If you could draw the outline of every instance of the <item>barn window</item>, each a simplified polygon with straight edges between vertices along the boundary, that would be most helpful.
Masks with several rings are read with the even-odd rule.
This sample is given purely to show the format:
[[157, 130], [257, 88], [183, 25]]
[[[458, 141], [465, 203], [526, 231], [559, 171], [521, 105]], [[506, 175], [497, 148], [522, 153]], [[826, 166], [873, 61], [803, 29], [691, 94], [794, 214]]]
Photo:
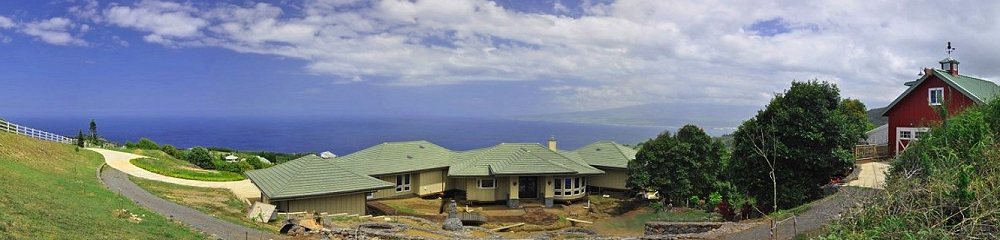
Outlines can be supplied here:
[[928, 100], [930, 105], [941, 105], [942, 103], [943, 98], [944, 90], [943, 88], [930, 88], [928, 94]]
[[403, 192], [410, 191], [411, 187], [410, 182], [410, 174], [404, 174], [400, 175], [396, 175], [396, 189], [395, 187], [396, 192]]
[[904, 140], [908, 140], [913, 138], [912, 132], [910, 131], [901, 131], [900, 134], [900, 139]]
[[478, 182], [478, 188], [483, 189], [493, 189], [497, 186], [496, 185], [495, 179], [479, 179]]

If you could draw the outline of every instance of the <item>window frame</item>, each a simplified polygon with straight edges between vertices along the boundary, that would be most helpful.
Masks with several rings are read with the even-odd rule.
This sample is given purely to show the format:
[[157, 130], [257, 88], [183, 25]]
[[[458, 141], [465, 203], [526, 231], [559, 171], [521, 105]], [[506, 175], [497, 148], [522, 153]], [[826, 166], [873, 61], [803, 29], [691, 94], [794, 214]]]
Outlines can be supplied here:
[[[928, 88], [928, 101], [929, 105], [933, 106], [937, 106], [942, 105], [943, 100], [944, 96], [944, 88], [942, 87], [936, 87], [932, 88]], [[935, 96], [934, 92], [939, 92], [940, 94], [936, 96]]]
[[366, 192], [366, 195], [365, 193], [366, 200], [369, 200], [374, 199], [374, 192]]
[[411, 187], [411, 174], [398, 174], [400, 175], [395, 175], [396, 179], [395, 191], [398, 193], [403, 192], [408, 192], [412, 190]]
[[[479, 178], [481, 179], [477, 179], [477, 188], [480, 189], [496, 189], [497, 183], [496, 179], [494, 178]], [[484, 181], [487, 181], [492, 182], [492, 186], [488, 187], [484, 187], [483, 184]]]

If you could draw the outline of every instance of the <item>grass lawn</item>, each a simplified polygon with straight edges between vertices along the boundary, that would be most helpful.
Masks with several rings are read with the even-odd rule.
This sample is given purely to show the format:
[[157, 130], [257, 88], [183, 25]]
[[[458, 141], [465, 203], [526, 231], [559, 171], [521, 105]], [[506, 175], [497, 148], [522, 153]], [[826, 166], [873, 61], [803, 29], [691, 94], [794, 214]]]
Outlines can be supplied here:
[[172, 158], [168, 156], [153, 158], [141, 158], [129, 160], [132, 164], [143, 169], [159, 174], [178, 178], [205, 181], [237, 181], [245, 179], [243, 175], [239, 173], [201, 169], [185, 161]]
[[129, 179], [151, 193], [159, 197], [176, 203], [182, 205], [190, 207], [220, 219], [241, 225], [262, 230], [268, 232], [277, 233], [279, 229], [278, 224], [282, 221], [273, 221], [269, 224], [253, 222], [245, 218], [244, 212], [249, 206], [239, 199], [228, 190], [219, 188], [207, 188], [186, 186], [173, 184], [133, 177]]
[[[104, 161], [101, 155], [92, 151], [81, 149], [77, 152], [75, 146], [37, 140], [0, 131], [0, 199], [0, 239], [202, 239], [206, 237], [186, 227], [140, 207], [129, 200], [105, 188], [97, 179], [97, 169]], [[125, 209], [143, 219], [137, 223], [114, 216], [115, 209]]]

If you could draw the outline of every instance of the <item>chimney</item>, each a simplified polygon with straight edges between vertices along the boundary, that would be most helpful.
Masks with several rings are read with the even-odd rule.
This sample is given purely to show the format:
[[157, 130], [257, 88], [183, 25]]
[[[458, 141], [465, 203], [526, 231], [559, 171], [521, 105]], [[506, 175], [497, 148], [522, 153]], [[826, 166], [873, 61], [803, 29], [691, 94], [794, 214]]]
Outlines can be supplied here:
[[553, 151], [557, 151], [557, 142], [553, 135], [548, 140], [548, 148]]

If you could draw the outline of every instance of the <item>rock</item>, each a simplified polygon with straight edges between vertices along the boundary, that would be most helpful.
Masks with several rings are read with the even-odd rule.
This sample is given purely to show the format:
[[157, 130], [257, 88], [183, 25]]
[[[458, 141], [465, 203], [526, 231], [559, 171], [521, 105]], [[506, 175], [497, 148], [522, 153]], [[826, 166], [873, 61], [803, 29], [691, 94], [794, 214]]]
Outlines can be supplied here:
[[454, 200], [451, 200], [447, 207], [448, 216], [445, 220], [443, 224], [443, 229], [450, 231], [461, 231], [463, 228], [463, 224], [461, 220], [458, 215], [457, 204]]

